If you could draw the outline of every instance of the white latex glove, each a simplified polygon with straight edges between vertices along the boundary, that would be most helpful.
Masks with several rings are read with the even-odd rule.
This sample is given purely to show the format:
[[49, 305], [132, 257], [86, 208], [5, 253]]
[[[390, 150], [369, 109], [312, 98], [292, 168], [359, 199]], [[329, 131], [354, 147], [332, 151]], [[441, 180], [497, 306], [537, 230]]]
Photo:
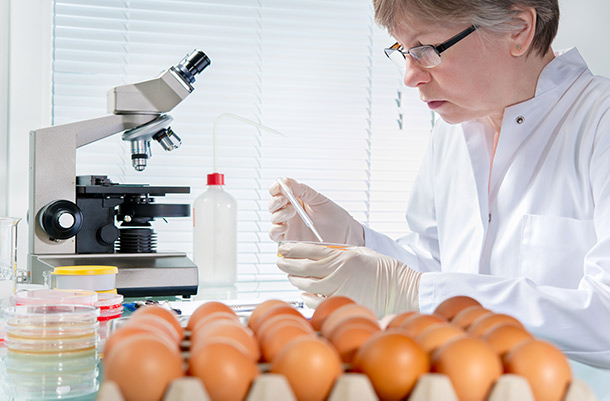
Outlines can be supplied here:
[[397, 260], [364, 247], [355, 247], [344, 250], [306, 243], [282, 243], [277, 250], [282, 257], [277, 260], [278, 267], [288, 274], [289, 281], [300, 290], [305, 291], [304, 298], [308, 306], [314, 307], [325, 298], [319, 296], [341, 295], [351, 298], [356, 302], [371, 309], [379, 317], [392, 313], [398, 313], [408, 310], [419, 310], [418, 296], [419, 282], [422, 273], [414, 270]]
[[[299, 183], [293, 179], [285, 178], [284, 182], [292, 191], [294, 195], [301, 203], [305, 211], [311, 219], [314, 225], [325, 242], [355, 245], [364, 245], [364, 231], [360, 223], [355, 220], [348, 212], [326, 197], [305, 184]], [[269, 205], [272, 226], [269, 233], [270, 238], [276, 242], [288, 240], [309, 241], [318, 241], [310, 229], [304, 224], [292, 205], [282, 193], [279, 183], [275, 182], [268, 190], [272, 196]]]

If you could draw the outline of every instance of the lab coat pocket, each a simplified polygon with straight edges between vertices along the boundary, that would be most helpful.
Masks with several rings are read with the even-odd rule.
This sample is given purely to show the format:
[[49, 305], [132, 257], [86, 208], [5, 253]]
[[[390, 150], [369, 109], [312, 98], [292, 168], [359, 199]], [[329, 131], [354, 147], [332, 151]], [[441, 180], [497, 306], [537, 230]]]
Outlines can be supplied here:
[[566, 288], [576, 288], [583, 275], [584, 257], [596, 241], [596, 237], [593, 220], [580, 220], [562, 217], [537, 215], [524, 215], [522, 223], [522, 237], [520, 259], [521, 274], [540, 285], [548, 285]]

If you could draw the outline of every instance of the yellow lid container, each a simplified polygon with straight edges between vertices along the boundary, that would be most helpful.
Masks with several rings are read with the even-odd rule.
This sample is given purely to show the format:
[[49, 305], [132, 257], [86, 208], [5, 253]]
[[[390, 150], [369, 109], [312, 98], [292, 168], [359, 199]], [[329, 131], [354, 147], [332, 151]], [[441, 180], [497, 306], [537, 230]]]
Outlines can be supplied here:
[[78, 265], [74, 266], [63, 266], [55, 267], [51, 275], [51, 288], [64, 289], [76, 289], [96, 291], [116, 291], [116, 276], [118, 273], [118, 268], [115, 266], [91, 265]]
[[118, 274], [118, 268], [114, 266], [90, 265], [76, 265], [74, 266], [63, 266], [54, 268], [53, 274], [66, 275], [93, 275], [114, 274]]

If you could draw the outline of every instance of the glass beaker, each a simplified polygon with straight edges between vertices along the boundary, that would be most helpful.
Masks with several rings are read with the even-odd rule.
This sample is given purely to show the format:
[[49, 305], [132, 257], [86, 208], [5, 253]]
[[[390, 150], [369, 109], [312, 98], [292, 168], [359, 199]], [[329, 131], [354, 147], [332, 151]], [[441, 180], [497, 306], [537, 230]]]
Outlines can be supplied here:
[[6, 307], [11, 297], [15, 292], [17, 265], [17, 225], [21, 219], [9, 217], [0, 217], [0, 307]]

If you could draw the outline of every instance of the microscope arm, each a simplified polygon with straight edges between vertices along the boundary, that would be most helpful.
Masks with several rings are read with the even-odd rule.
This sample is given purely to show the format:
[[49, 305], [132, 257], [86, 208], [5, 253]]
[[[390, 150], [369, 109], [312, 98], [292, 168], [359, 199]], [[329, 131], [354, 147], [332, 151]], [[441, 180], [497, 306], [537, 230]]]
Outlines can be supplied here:
[[74, 238], [61, 242], [52, 241], [37, 223], [42, 209], [53, 201], [64, 200], [75, 203], [76, 199], [75, 189], [76, 161], [75, 149], [85, 145], [131, 128], [143, 125], [157, 117], [154, 113], [146, 115], [110, 115], [99, 118], [41, 129], [30, 132], [30, 194], [29, 199], [30, 223], [29, 244], [32, 251], [37, 254], [56, 253], [75, 253], [75, 243]]
[[[126, 115], [111, 115], [61, 126], [75, 133], [75, 147], [78, 148], [113, 135], [145, 124], [157, 118], [160, 114], [130, 114]], [[58, 127], [52, 127], [47, 129], [60, 128]]]

